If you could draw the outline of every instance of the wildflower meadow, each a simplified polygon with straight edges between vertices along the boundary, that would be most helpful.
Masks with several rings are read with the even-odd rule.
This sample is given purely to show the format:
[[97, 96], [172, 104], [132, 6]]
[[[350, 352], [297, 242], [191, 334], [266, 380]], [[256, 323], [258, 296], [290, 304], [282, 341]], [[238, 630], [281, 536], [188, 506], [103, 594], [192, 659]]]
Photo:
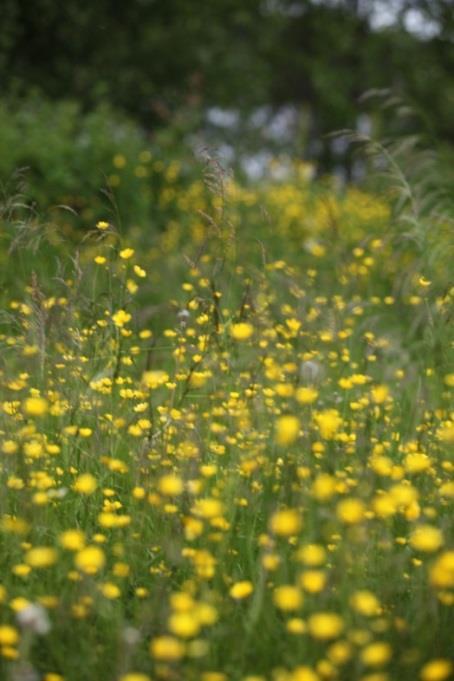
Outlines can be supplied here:
[[[110, 205], [84, 214], [84, 228], [62, 207], [46, 219], [28, 210], [17, 196], [3, 201], [0, 217], [1, 306], [0, 333], [0, 680], [18, 681], [443, 681], [453, 677], [454, 665], [454, 476], [452, 215], [420, 211], [413, 195], [396, 208], [396, 192], [361, 189], [312, 179], [309, 165], [297, 162], [288, 176], [246, 184], [229, 177], [215, 163], [183, 184], [180, 165], [139, 152], [136, 177], [160, 176], [153, 207], [165, 226], [136, 225]], [[132, 161], [113, 159], [117, 186]]]

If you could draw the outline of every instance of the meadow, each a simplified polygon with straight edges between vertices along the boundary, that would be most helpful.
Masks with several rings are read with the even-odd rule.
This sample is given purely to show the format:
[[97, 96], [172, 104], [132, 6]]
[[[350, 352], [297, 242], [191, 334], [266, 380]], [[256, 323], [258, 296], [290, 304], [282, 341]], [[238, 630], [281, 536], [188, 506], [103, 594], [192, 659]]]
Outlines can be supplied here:
[[121, 186], [122, 171], [146, 180], [149, 168], [160, 177], [152, 204], [165, 225], [133, 224], [111, 204], [79, 218], [63, 208], [44, 218], [27, 209], [20, 197], [3, 198], [0, 214], [1, 315], [0, 320], [0, 678], [9, 681], [442, 681], [452, 677], [454, 649], [453, 434], [452, 216], [431, 209], [407, 188], [402, 201], [392, 189], [375, 192], [313, 180], [307, 164], [295, 164], [290, 177], [246, 185], [233, 180], [213, 161], [189, 183], [180, 183], [180, 166], [140, 152], [135, 173], [125, 158], [114, 157], [115, 186]]

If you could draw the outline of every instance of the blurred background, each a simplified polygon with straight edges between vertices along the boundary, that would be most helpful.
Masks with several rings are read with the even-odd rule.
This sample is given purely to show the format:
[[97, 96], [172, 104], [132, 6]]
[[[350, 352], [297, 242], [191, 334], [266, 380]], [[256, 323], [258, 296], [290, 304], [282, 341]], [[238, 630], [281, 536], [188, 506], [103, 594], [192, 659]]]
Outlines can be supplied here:
[[454, 156], [454, 13], [452, 0], [210, 0], [149, 0], [109, 1], [3, 0], [0, 33], [0, 179], [5, 193], [17, 184], [36, 205], [64, 204], [91, 220], [93, 215], [86, 198], [104, 188], [117, 194], [128, 191], [127, 211], [141, 221], [140, 194], [159, 187], [162, 163], [178, 162], [171, 173], [193, 172], [194, 158], [212, 153], [246, 181], [281, 172], [296, 159], [307, 163], [307, 172], [316, 176], [333, 175], [343, 181], [363, 181], [366, 167], [343, 137], [331, 133], [345, 129], [380, 138], [415, 133], [449, 162]]

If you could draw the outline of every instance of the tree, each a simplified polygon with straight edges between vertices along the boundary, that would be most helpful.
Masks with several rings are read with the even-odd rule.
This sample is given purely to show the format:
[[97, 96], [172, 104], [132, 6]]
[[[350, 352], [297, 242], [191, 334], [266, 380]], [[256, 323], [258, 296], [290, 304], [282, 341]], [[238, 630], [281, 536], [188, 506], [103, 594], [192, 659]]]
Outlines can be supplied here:
[[[63, 4], [50, 0], [3, 0], [0, 33], [0, 78], [8, 90], [20, 95], [35, 87], [54, 99], [75, 98], [88, 110], [103, 98], [138, 119], [148, 130], [174, 122], [176, 113], [183, 111], [189, 121], [190, 115], [216, 106], [250, 112], [261, 105], [293, 106], [303, 111], [309, 122], [307, 133], [313, 154], [323, 168], [330, 169], [335, 161], [326, 135], [336, 129], [355, 126], [360, 95], [372, 88], [390, 88], [408, 98], [414, 108], [424, 113], [432, 138], [454, 144], [454, 131], [451, 120], [454, 107], [454, 64], [453, 13], [450, 0], [312, 0], [165, 0], [131, 0], [127, 3], [99, 0], [95, 3], [67, 0]], [[416, 15], [433, 28], [428, 35], [409, 30], [409, 23]], [[378, 8], [387, 6], [392, 25], [378, 29], [376, 23]]]

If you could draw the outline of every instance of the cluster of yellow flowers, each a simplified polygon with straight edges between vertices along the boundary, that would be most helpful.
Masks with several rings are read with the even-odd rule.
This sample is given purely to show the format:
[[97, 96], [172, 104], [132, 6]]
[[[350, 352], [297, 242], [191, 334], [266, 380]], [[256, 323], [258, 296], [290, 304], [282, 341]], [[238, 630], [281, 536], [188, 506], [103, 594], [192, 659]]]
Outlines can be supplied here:
[[[109, 221], [99, 221], [81, 251], [82, 270], [66, 280], [26, 283], [21, 295], [7, 301], [8, 315], [0, 330], [6, 360], [0, 368], [0, 505], [1, 573], [0, 650], [2, 678], [20, 678], [21, 669], [36, 668], [44, 681], [114, 680], [119, 681], [327, 681], [339, 679], [444, 681], [453, 675], [452, 634], [454, 596], [453, 471], [454, 414], [450, 403], [454, 377], [430, 349], [410, 345], [407, 323], [417, 309], [426, 310], [434, 330], [454, 299], [454, 291], [441, 291], [418, 271], [411, 291], [395, 292], [393, 270], [376, 266], [389, 252], [381, 233], [389, 212], [385, 204], [354, 189], [341, 201], [318, 198], [285, 185], [266, 191], [275, 230], [267, 242], [269, 225], [248, 244], [246, 234], [235, 237], [236, 203], [231, 223], [207, 225], [197, 216], [185, 227], [177, 223], [145, 247], [132, 233], [127, 244]], [[204, 192], [197, 186], [176, 199], [182, 212], [193, 209]], [[237, 203], [255, 206], [250, 190], [230, 187]], [[185, 233], [189, 240], [187, 263], [183, 265], [178, 248]], [[349, 219], [353, 227], [345, 238], [332, 226]], [[327, 248], [326, 234], [331, 234], [333, 253]]]

